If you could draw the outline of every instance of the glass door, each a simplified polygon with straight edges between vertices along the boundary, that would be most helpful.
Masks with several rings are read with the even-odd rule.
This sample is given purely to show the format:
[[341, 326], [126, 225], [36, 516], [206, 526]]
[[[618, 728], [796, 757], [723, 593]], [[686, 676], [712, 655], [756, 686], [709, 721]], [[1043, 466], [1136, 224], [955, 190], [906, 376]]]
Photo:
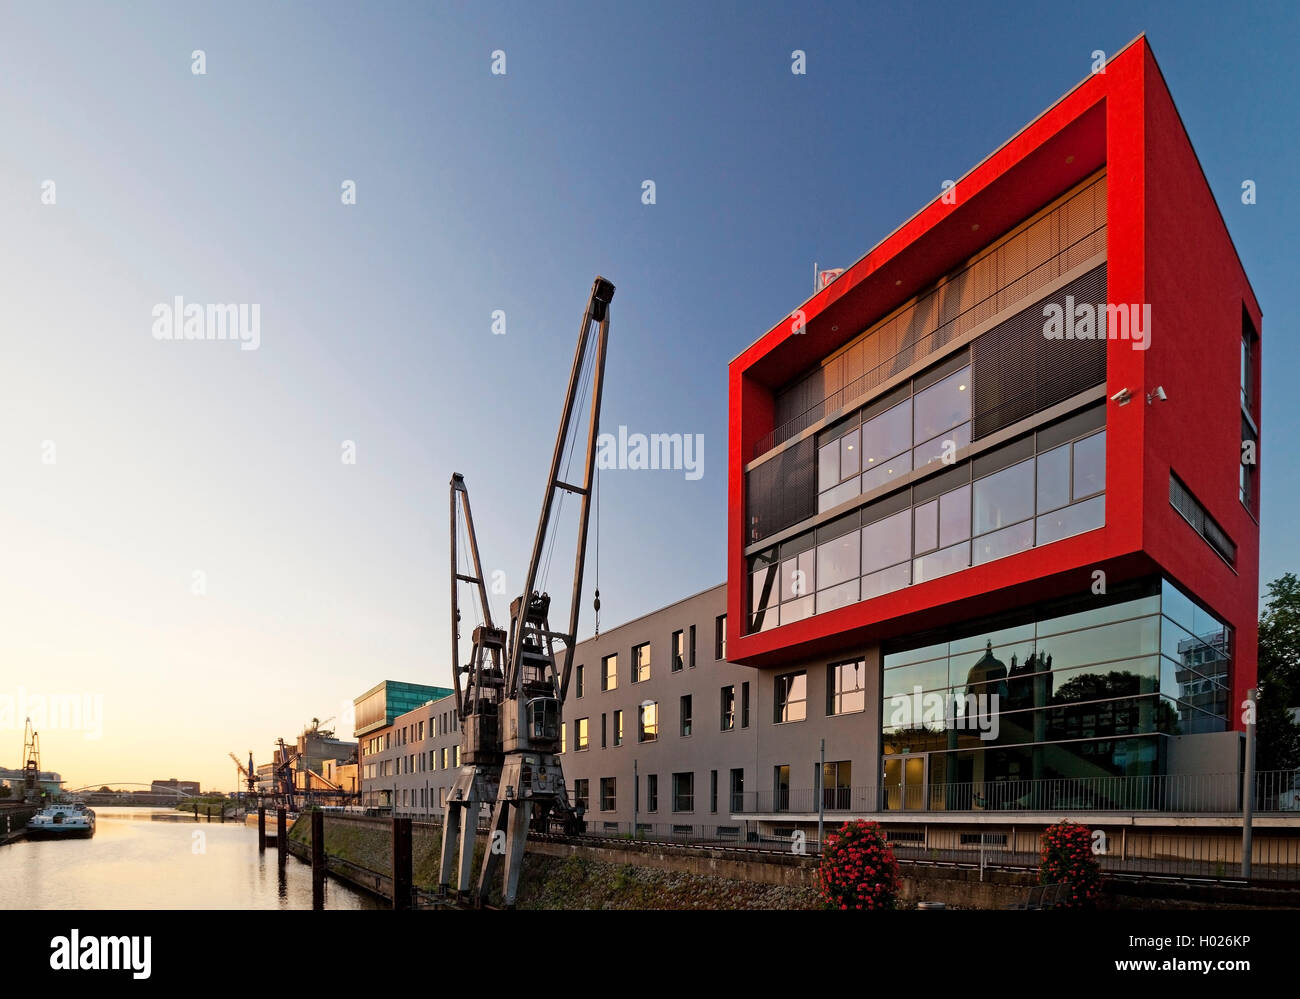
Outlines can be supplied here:
[[923, 810], [926, 804], [925, 797], [927, 754], [908, 754], [883, 757], [883, 785], [882, 806], [884, 810], [896, 811], [909, 810]]

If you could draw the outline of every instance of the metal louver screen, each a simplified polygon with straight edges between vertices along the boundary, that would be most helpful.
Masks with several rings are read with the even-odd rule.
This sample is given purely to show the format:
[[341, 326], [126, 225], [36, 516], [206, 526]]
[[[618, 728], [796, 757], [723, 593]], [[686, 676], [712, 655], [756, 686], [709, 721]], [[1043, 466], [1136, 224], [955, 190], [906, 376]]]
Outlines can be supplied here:
[[810, 436], [779, 455], [765, 462], [746, 475], [746, 507], [749, 543], [761, 540], [816, 514], [815, 438]]
[[[976, 338], [972, 351], [973, 412], [972, 440], [978, 440], [1106, 380], [1106, 268], [1103, 264]], [[1086, 303], [1099, 307], [1100, 336], [1092, 339], [1049, 339], [1045, 334], [1044, 306], [1053, 303], [1065, 308], [1067, 295], [1071, 297], [1075, 306]]]

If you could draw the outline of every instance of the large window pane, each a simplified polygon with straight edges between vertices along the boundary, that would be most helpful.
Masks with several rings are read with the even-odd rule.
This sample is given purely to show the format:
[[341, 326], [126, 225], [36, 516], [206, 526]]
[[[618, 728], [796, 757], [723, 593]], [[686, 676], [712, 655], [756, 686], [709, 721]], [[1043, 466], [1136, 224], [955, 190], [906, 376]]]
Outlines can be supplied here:
[[970, 419], [969, 369], [965, 368], [916, 394], [914, 399], [915, 413], [915, 440], [924, 441]]
[[781, 568], [781, 599], [786, 602], [813, 593], [816, 588], [815, 553], [811, 550], [783, 561]]
[[1105, 431], [1074, 443], [1074, 473], [1073, 498], [1077, 499], [1097, 493], [1105, 488]]
[[824, 490], [835, 485], [840, 481], [839, 468], [839, 461], [840, 449], [838, 441], [834, 441], [821, 447], [818, 453], [818, 488]]
[[860, 432], [855, 429], [840, 439], [841, 452], [840, 463], [840, 474], [843, 479], [860, 471], [860, 461], [861, 453], [859, 443]]
[[817, 605], [815, 611], [819, 614], [858, 602], [859, 596], [859, 581], [855, 578], [847, 582], [818, 592], [816, 599]]
[[948, 458], [951, 462], [956, 452], [970, 444], [970, 424], [966, 423], [949, 430], [919, 445], [915, 450], [915, 467], [919, 469], [944, 460]]
[[1033, 516], [1034, 510], [1034, 466], [1032, 460], [1014, 465], [974, 482], [974, 533], [978, 535], [1003, 528]]
[[970, 546], [967, 541], [958, 545], [937, 551], [914, 560], [913, 569], [914, 583], [921, 583], [969, 567]]
[[1025, 521], [1019, 524], [976, 538], [973, 544], [973, 563], [978, 564], [1009, 556], [1033, 547], [1034, 537], [1034, 526], [1032, 521]]
[[862, 577], [862, 586], [861, 599], [866, 600], [910, 585], [911, 579], [911, 565], [909, 561], [868, 575]]
[[862, 528], [862, 572], [868, 573], [909, 560], [911, 553], [911, 510], [905, 510]]
[[812, 593], [799, 599], [781, 605], [781, 624], [787, 624], [812, 616], [815, 612], [815, 597]]
[[855, 530], [843, 536], [822, 544], [817, 548], [817, 559], [816, 574], [818, 586], [824, 588], [835, 585], [860, 575], [860, 531]]
[[910, 449], [913, 443], [912, 432], [912, 405], [910, 399], [864, 423], [861, 432], [861, 442], [864, 466], [890, 458]]
[[939, 544], [945, 548], [970, 537], [971, 516], [970, 511], [970, 486], [966, 485], [942, 495], [939, 499]]
[[1037, 509], [1039, 513], [1045, 513], [1065, 505], [1070, 501], [1070, 447], [1065, 445], [1039, 455], [1037, 461]]
[[873, 461], [869, 459], [865, 471], [861, 477], [862, 492], [866, 493], [884, 486], [901, 477], [912, 470], [912, 451], [906, 451], [896, 457]]
[[823, 512], [833, 508], [859, 495], [859, 477], [854, 477], [833, 488], [821, 493], [818, 500], [818, 513]]
[[927, 690], [947, 688], [948, 682], [947, 659], [940, 659], [895, 669], [888, 669], [883, 672], [882, 696], [887, 699], [893, 697], [912, 693], [915, 687]]
[[1159, 651], [1158, 638], [1158, 617], [1148, 617], [1037, 639], [1037, 651], [1041, 655], [1050, 657], [1050, 666], [1056, 670], [1156, 653]]
[[1037, 518], [1037, 544], [1042, 545], [1104, 526], [1105, 496], [1101, 495]]
[[928, 552], [938, 546], [938, 501], [934, 500], [915, 508], [915, 526], [914, 530], [915, 548], [916, 553]]

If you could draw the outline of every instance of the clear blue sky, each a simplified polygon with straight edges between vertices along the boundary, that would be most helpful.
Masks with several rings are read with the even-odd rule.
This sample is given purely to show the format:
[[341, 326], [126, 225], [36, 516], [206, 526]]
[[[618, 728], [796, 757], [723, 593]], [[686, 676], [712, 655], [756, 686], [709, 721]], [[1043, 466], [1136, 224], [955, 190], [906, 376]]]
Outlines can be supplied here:
[[[0, 520], [7, 564], [0, 576], [0, 692], [103, 694], [103, 739], [54, 730], [43, 736], [47, 763], [75, 781], [180, 776], [230, 784], [226, 750], [257, 753], [386, 677], [447, 684], [446, 483], [454, 470], [468, 477], [486, 563], [521, 582], [581, 308], [595, 272], [617, 283], [604, 426], [705, 435], [704, 476], [632, 471], [604, 475], [600, 581], [607, 626], [720, 582], [724, 571], [726, 362], [809, 294], [813, 264], [846, 265], [1087, 75], [1094, 48], [1111, 53], [1146, 30], [1264, 309], [1263, 580], [1300, 567], [1290, 499], [1300, 486], [1288, 431], [1300, 423], [1295, 322], [1300, 19], [1295, 5], [1146, 4], [1008, 5], [993, 16], [970, 4], [386, 4], [3, 4], [0, 26], [0, 331]], [[154, 340], [150, 308], [179, 294], [189, 301], [260, 303], [261, 348]], [[16, 759], [20, 733], [0, 732], [0, 766]], [[807, 51], [807, 76], [790, 74], [791, 50]], [[1240, 205], [1240, 183], [1256, 180], [1258, 204]], [[357, 182], [357, 205], [339, 203], [344, 179]], [[191, 74], [192, 50], [205, 50], [207, 75]], [[506, 76], [489, 73], [495, 49], [506, 51]], [[342, 441], [356, 441], [357, 465], [340, 462]], [[641, 204], [644, 179], [656, 181], [657, 205]], [[507, 335], [491, 334], [494, 309], [506, 311]], [[57, 204], [40, 204], [44, 180], [56, 181]], [[194, 571], [206, 573], [207, 596], [191, 594]], [[42, 463], [42, 441], [55, 442], [57, 463]]]

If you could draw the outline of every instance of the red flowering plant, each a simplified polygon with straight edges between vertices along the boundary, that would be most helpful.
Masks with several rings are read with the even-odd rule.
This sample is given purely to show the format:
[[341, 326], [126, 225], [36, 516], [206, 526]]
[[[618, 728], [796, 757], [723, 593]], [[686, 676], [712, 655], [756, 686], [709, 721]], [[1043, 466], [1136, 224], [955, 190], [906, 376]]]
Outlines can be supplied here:
[[1058, 899], [1056, 907], [1070, 909], [1089, 909], [1094, 907], [1101, 893], [1102, 880], [1099, 862], [1092, 848], [1092, 834], [1088, 827], [1065, 820], [1044, 829], [1041, 839], [1040, 884], [1047, 885], [1068, 882], [1069, 890]]
[[826, 908], [846, 910], [894, 909], [900, 882], [897, 861], [879, 823], [859, 820], [846, 823], [826, 837], [818, 875], [821, 897]]

